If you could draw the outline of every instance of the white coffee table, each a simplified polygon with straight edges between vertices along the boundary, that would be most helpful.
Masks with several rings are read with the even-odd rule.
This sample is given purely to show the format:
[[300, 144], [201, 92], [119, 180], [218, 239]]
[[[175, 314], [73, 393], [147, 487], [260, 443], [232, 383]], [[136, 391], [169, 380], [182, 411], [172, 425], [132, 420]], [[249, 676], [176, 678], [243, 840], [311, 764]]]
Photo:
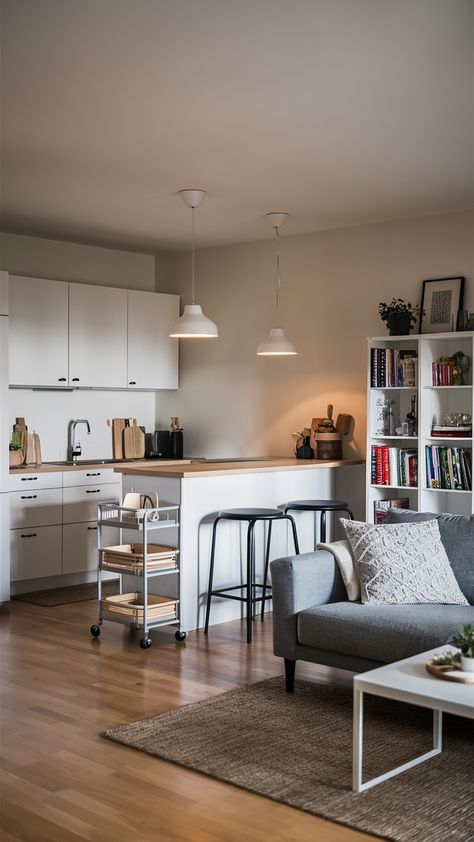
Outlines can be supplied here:
[[[453, 646], [441, 646], [434, 649], [356, 676], [353, 680], [354, 697], [353, 716], [353, 791], [360, 792], [376, 785], [442, 752], [442, 712], [449, 713], [474, 719], [474, 684], [465, 684], [440, 679], [428, 673], [425, 668], [425, 663], [436, 653], [449, 650], [456, 651]], [[363, 746], [364, 720], [363, 701], [364, 693], [388, 698], [432, 709], [433, 713], [433, 748], [424, 754], [370, 780], [363, 782]]]

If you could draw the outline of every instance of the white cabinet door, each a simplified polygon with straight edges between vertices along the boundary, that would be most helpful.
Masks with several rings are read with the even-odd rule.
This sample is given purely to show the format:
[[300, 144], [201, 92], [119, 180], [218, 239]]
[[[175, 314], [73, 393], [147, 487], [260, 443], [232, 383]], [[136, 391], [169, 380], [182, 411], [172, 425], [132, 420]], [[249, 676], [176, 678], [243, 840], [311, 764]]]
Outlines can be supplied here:
[[179, 296], [169, 294], [128, 291], [128, 370], [127, 383], [129, 389], [178, 389], [178, 340], [169, 337], [170, 329], [179, 316]]
[[63, 489], [63, 523], [74, 523], [92, 521], [97, 521], [97, 503], [106, 501], [119, 502], [121, 495], [121, 482], [101, 485], [71, 487]]
[[[64, 524], [63, 529], [63, 563], [62, 570], [63, 574], [77, 573], [87, 571], [96, 571], [98, 566], [97, 532], [98, 528], [95, 522], [83, 523]], [[104, 546], [115, 546], [118, 542], [117, 530], [104, 527], [102, 534], [102, 542]]]
[[22, 386], [68, 386], [68, 283], [29, 277], [10, 276], [9, 291], [10, 308], [9, 351], [9, 381], [11, 385]]
[[48, 576], [60, 575], [62, 571], [62, 529], [59, 525], [29, 528], [15, 529], [10, 530], [10, 543], [11, 577], [12, 581], [32, 579]]
[[69, 384], [74, 387], [94, 387], [125, 388], [127, 383], [127, 290], [72, 283], [69, 287]]
[[63, 484], [64, 488], [84, 485], [89, 485], [99, 483], [101, 487], [103, 484], [117, 483], [121, 483], [121, 475], [117, 473], [112, 469], [91, 467], [84, 470], [75, 469], [63, 473]]
[[62, 489], [43, 489], [30, 488], [17, 492], [10, 492], [10, 528], [31, 527], [37, 526], [58, 525], [62, 524]]
[[97, 570], [98, 562], [97, 539], [97, 526], [93, 523], [75, 523], [63, 525], [63, 565], [62, 570], [63, 574], [67, 574], [79, 572]]

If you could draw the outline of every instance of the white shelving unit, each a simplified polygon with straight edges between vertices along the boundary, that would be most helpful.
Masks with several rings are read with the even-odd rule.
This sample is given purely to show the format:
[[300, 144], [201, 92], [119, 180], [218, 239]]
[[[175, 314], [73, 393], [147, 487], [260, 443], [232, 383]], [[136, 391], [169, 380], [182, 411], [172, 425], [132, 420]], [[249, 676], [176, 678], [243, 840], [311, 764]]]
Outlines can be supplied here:
[[[442, 424], [446, 414], [452, 412], [470, 413], [474, 417], [473, 363], [474, 359], [474, 332], [462, 332], [400, 336], [369, 337], [368, 342], [368, 357], [367, 404], [368, 408], [367, 445], [366, 520], [374, 523], [374, 503], [380, 500], [408, 498], [410, 508], [415, 510], [464, 514], [474, 514], [474, 498], [472, 490], [467, 491], [427, 487], [426, 446], [434, 445], [472, 449], [472, 437], [455, 438], [432, 436], [432, 424]], [[416, 487], [374, 484], [372, 474], [371, 451], [372, 445], [385, 445], [416, 450], [418, 457], [418, 483]], [[416, 387], [401, 386], [379, 387], [371, 385], [371, 352], [372, 348], [414, 350], [418, 358], [416, 380]], [[417, 396], [418, 431], [416, 436], [380, 435], [377, 424], [378, 412], [377, 400], [384, 395], [395, 401], [393, 409], [397, 427], [400, 426], [411, 406], [412, 397]], [[434, 386], [432, 382], [432, 364], [442, 356], [448, 357], [460, 350], [471, 359], [471, 367], [465, 378], [465, 385], [451, 386]]]

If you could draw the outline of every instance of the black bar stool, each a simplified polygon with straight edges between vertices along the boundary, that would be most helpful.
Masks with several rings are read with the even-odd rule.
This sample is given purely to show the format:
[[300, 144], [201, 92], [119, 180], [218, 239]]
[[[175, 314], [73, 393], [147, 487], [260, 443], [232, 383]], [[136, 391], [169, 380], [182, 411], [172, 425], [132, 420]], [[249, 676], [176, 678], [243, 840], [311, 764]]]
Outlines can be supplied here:
[[305, 511], [320, 512], [320, 543], [326, 543], [326, 512], [335, 512], [337, 511], [346, 512], [351, 520], [355, 520], [353, 513], [345, 501], [337, 500], [318, 500], [297, 500], [288, 502], [284, 508], [285, 515], [289, 511]]
[[[252, 631], [253, 609], [256, 602], [261, 601], [261, 618], [263, 622], [267, 590], [271, 590], [271, 586], [267, 585], [271, 538], [273, 521], [286, 519], [291, 523], [295, 552], [299, 555], [299, 548], [296, 527], [293, 517], [280, 509], [260, 508], [238, 508], [219, 511], [213, 525], [208, 589], [204, 633], [208, 634], [211, 600], [213, 595], [246, 603], [247, 643], [252, 643]], [[248, 522], [247, 539], [247, 576], [245, 584], [214, 590], [213, 585], [217, 525], [222, 520]], [[260, 520], [269, 522], [266, 546], [263, 584], [255, 583], [255, 544], [254, 533], [255, 523]], [[229, 592], [244, 589], [246, 592], [245, 596], [232, 594]], [[256, 596], [255, 592], [258, 587], [262, 590], [262, 596]]]

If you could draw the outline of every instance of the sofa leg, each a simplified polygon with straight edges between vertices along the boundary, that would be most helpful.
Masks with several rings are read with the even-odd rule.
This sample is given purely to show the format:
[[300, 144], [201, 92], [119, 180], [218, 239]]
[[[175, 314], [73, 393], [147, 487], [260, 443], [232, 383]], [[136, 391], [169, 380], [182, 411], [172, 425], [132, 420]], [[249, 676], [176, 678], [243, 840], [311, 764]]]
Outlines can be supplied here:
[[284, 660], [285, 668], [285, 682], [286, 692], [290, 693], [294, 693], [294, 689], [295, 671], [296, 661], [285, 658]]

